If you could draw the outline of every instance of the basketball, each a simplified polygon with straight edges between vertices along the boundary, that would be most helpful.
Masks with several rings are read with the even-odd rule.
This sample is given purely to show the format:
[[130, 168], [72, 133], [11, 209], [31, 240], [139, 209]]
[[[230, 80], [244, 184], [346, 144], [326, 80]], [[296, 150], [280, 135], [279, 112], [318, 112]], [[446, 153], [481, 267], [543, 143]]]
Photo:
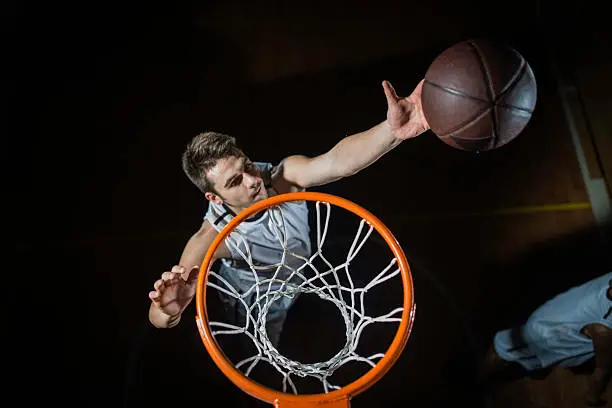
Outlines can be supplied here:
[[421, 95], [423, 112], [433, 132], [445, 143], [459, 149], [477, 152], [495, 149], [508, 143], [521, 133], [531, 118], [536, 102], [537, 90], [535, 77], [527, 61], [513, 48], [483, 40], [469, 40], [454, 45], [439, 54], [428, 68], [425, 76]]

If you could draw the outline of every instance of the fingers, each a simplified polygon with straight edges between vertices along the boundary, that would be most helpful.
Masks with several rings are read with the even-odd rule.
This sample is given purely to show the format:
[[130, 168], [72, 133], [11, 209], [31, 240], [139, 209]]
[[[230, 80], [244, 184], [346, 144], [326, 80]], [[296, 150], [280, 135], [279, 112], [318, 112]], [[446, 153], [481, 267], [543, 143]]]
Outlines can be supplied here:
[[387, 81], [386, 80], [382, 83], [386, 98], [389, 105], [395, 105], [400, 98], [398, 96], [395, 90], [391, 84]]
[[[389, 81], [383, 81], [383, 86], [387, 100], [389, 104], [395, 103], [401, 99], [397, 94], [394, 88]], [[420, 97], [422, 90], [424, 79], [421, 79], [417, 85], [413, 90], [412, 95], [416, 95]]]
[[153, 286], [155, 291], [149, 291], [149, 298], [155, 303], [159, 303], [162, 294], [167, 287], [175, 283], [180, 279], [183, 272], [184, 272], [185, 268], [180, 266], [176, 266], [172, 268], [172, 271], [162, 273], [161, 278], [156, 281]]
[[417, 85], [415, 89], [420, 89], [418, 90], [422, 89], [423, 83], [424, 83], [424, 79], [421, 79], [421, 80]]
[[181, 276], [180, 275], [179, 273], [171, 272], [164, 272], [162, 275], [162, 280], [164, 283], [164, 284], [168, 283], [168, 284], [177, 279]]
[[181, 274], [185, 272], [185, 268], [183, 266], [179, 265], [175, 265], [171, 270], [174, 274], [175, 273]]
[[149, 297], [155, 304], [159, 305], [159, 302], [161, 298], [161, 294], [164, 290], [165, 286], [163, 279], [159, 279], [154, 283], [153, 288], [154, 286], [154, 291], [150, 291], [149, 293]]
[[157, 280], [154, 284], [154, 291], [150, 291], [149, 293], [149, 297], [153, 303], [159, 306], [159, 303], [161, 299], [161, 292], [163, 291], [164, 285], [163, 281], [160, 279], [161, 280]]
[[153, 291], [149, 292], [149, 297], [154, 304], [159, 305], [160, 297], [160, 293], [156, 291]]
[[416, 95], [419, 99], [422, 92], [423, 82], [424, 84], [424, 79], [422, 79], [417, 85], [413, 91], [413, 93], [411, 94]]
[[157, 280], [154, 284], [154, 289], [159, 292], [162, 291], [165, 287], [164, 281], [160, 279], [161, 280]]

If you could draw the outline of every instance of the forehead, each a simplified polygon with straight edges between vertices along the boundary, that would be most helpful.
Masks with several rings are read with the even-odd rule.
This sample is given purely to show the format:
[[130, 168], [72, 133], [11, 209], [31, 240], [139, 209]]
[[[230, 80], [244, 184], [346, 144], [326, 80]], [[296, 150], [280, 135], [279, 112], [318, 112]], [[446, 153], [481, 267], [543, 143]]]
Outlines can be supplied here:
[[221, 182], [223, 183], [229, 178], [242, 170], [242, 166], [244, 162], [247, 158], [243, 156], [239, 157], [229, 156], [224, 158], [219, 159], [213, 167], [207, 171], [207, 178], [215, 184]]

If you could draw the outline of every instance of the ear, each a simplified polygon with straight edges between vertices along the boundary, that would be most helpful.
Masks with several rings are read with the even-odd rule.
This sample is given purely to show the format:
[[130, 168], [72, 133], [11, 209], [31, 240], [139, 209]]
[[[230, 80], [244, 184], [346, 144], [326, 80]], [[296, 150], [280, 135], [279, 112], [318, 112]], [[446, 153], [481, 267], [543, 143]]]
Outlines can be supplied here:
[[219, 205], [223, 204], [223, 200], [217, 195], [211, 192], [206, 192], [205, 195], [206, 199], [216, 204], [220, 204]]

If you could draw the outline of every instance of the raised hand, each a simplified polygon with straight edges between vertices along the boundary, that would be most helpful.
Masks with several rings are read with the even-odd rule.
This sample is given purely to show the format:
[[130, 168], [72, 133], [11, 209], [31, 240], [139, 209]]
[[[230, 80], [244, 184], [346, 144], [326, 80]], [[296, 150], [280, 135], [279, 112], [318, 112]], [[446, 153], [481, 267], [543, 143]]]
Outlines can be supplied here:
[[403, 140], [417, 136], [429, 129], [429, 125], [424, 116], [421, 101], [421, 94], [423, 81], [422, 79], [415, 88], [410, 96], [403, 98], [399, 97], [391, 84], [387, 81], [383, 81], [383, 86], [388, 105], [387, 117], [387, 121], [390, 126], [394, 136], [398, 139]]

